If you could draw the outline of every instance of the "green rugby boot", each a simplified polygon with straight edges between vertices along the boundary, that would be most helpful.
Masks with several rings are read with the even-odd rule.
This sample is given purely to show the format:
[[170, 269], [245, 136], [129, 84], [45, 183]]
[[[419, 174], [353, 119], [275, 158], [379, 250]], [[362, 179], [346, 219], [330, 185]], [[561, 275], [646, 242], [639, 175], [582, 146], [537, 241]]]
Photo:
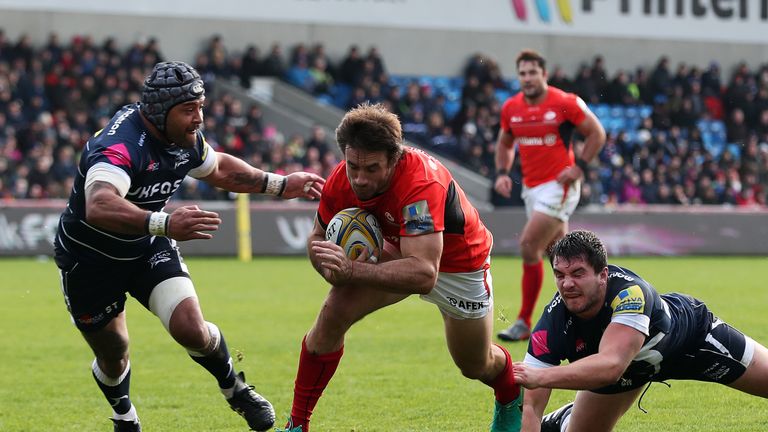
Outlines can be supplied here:
[[507, 404], [503, 405], [496, 400], [493, 420], [490, 426], [490, 432], [519, 432], [521, 428], [522, 418], [522, 411], [523, 393], [521, 388], [521, 392], [518, 398]]

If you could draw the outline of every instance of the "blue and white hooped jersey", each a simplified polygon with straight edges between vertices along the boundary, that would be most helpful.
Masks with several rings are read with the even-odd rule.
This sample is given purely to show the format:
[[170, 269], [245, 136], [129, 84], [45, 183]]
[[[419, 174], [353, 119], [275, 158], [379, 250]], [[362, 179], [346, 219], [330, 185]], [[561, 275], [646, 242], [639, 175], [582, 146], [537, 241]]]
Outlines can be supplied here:
[[114, 233], [91, 225], [86, 222], [85, 197], [86, 179], [106, 181], [114, 185], [123, 197], [141, 208], [152, 211], [159, 211], [164, 207], [187, 175], [199, 178], [207, 176], [216, 166], [216, 154], [205, 141], [202, 132], [198, 132], [196, 145], [190, 149], [171, 146], [154, 139], [144, 124], [139, 112], [139, 103], [125, 106], [113, 116], [109, 123], [88, 141], [81, 156], [73, 189], [66, 208], [60, 219], [55, 245], [81, 258], [99, 261], [107, 260], [128, 261], [140, 258], [152, 240], [151, 235], [131, 235]]

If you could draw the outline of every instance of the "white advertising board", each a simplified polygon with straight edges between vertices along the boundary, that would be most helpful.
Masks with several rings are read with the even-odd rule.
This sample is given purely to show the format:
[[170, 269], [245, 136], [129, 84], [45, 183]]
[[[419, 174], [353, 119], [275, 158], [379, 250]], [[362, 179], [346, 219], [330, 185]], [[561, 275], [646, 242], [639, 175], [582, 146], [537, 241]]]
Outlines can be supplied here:
[[163, 16], [287, 22], [429, 29], [614, 37], [696, 41], [737, 42], [761, 44], [768, 41], [768, 0], [472, 0], [219, 0], [214, 3], [202, 0], [132, 0], [128, 2], [106, 2], [102, 0], [0, 0], [0, 8], [38, 11]]

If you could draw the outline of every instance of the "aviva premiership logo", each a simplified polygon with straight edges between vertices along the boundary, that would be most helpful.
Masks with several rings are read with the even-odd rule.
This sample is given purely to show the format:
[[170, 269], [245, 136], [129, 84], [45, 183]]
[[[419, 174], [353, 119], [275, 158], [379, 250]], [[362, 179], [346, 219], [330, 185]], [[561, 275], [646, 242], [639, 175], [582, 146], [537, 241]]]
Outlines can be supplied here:
[[[562, 21], [569, 24], [572, 23], [573, 16], [570, 0], [533, 0], [536, 9], [540, 20], [547, 23], [552, 21], [552, 17], [553, 9], [557, 11]], [[520, 21], [528, 21], [528, 10], [526, 0], [511, 0], [513, 10], [515, 14]]]

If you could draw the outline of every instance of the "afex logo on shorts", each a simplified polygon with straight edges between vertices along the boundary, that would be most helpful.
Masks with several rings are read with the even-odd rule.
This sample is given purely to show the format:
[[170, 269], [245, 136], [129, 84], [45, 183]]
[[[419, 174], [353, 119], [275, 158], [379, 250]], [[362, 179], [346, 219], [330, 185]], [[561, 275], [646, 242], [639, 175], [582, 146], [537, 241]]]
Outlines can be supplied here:
[[451, 305], [451, 306], [456, 307], [463, 310], [472, 311], [484, 309], [488, 306], [486, 302], [475, 302], [462, 300], [451, 297], [447, 297], [447, 299]]

